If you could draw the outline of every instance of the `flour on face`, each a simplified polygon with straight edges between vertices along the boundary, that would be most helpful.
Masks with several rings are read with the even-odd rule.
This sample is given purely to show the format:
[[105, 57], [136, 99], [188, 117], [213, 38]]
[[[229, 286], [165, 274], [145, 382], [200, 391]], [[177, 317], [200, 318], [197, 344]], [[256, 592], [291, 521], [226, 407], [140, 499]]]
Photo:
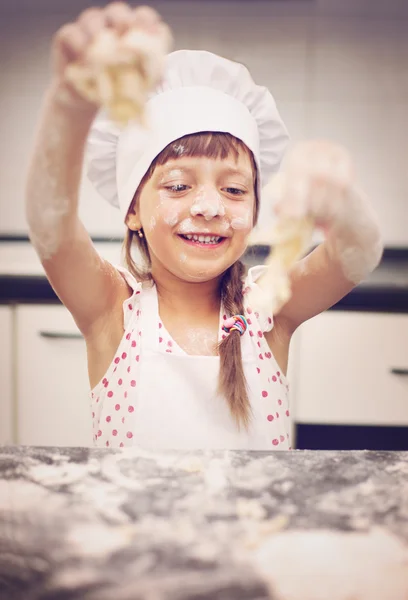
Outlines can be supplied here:
[[251, 211], [248, 208], [242, 216], [232, 216], [231, 221], [231, 225], [232, 229], [239, 230], [248, 229], [251, 227], [252, 215]]
[[194, 217], [201, 214], [207, 221], [211, 220], [217, 216], [223, 217], [226, 213], [222, 199], [218, 194], [213, 194], [205, 193], [204, 188], [200, 188], [197, 192], [190, 210], [191, 215]]

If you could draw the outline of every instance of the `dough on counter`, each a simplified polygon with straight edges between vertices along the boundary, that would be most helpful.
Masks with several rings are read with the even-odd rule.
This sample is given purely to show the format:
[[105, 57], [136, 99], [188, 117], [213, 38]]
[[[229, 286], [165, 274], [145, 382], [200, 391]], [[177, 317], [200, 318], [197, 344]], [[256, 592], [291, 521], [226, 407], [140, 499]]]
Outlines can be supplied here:
[[84, 63], [75, 63], [68, 66], [66, 70], [66, 78], [84, 98], [106, 109], [111, 119], [124, 126], [128, 121], [136, 119], [143, 123], [144, 107], [150, 90], [158, 84], [163, 73], [165, 57], [171, 46], [171, 36], [166, 27], [160, 34], [153, 35], [139, 29], [132, 29], [121, 35], [112, 30], [106, 29], [101, 32], [90, 47]]
[[270, 539], [271, 536], [286, 529], [289, 523], [288, 515], [280, 514], [274, 517], [262, 519], [263, 518], [247, 518], [246, 520], [247, 524], [246, 531], [243, 541], [243, 545], [246, 549], [250, 549], [254, 550], [262, 545], [266, 539]]
[[177, 468], [181, 469], [189, 473], [203, 473], [205, 468], [204, 462], [200, 457], [192, 455], [192, 456], [183, 457], [181, 461], [177, 463]]
[[266, 516], [266, 512], [264, 508], [260, 502], [254, 499], [242, 498], [238, 498], [236, 504], [236, 509], [238, 517], [243, 518], [247, 518], [255, 520], [263, 520]]
[[[339, 532], [324, 530], [291, 530], [268, 537], [251, 555], [251, 562], [260, 573], [272, 591], [281, 600], [389, 600], [408, 600], [408, 551], [400, 540], [384, 530], [378, 527], [366, 532]], [[296, 565], [295, 576], [292, 565]]]

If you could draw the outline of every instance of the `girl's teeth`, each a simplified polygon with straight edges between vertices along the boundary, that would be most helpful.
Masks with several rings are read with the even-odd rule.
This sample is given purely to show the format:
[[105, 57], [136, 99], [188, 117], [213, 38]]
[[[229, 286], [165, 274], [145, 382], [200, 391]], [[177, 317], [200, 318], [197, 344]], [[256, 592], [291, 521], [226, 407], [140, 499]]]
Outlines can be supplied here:
[[221, 237], [217, 236], [213, 236], [195, 235], [188, 234], [184, 236], [190, 240], [196, 241], [202, 243], [218, 243]]

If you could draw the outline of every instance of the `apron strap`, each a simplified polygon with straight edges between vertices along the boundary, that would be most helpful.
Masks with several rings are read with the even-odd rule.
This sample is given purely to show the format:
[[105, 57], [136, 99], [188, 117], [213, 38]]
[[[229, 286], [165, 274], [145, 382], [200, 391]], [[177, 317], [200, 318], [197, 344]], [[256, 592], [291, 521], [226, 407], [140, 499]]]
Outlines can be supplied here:
[[152, 351], [158, 350], [159, 336], [159, 316], [157, 290], [155, 285], [148, 284], [142, 290], [140, 303], [141, 307], [141, 335], [143, 347]]

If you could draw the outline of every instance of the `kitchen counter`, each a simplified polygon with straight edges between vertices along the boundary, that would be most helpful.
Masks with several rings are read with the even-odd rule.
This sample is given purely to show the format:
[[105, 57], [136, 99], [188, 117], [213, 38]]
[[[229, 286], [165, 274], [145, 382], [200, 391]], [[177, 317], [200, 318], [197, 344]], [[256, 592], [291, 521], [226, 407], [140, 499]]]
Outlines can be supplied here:
[[[332, 307], [332, 310], [401, 313], [408, 313], [408, 249], [386, 249], [381, 264], [368, 278]], [[0, 251], [0, 304], [31, 303], [59, 303], [59, 300], [45, 276], [42, 267], [28, 243], [3, 243], [3, 255]], [[95, 244], [102, 256], [116, 264], [120, 261], [120, 244], [116, 240], [110, 243], [106, 241]], [[250, 248], [243, 258], [244, 263], [249, 267], [263, 263], [269, 251], [268, 247], [259, 246]]]
[[408, 599], [408, 452], [349, 452], [309, 451], [273, 452], [150, 453], [136, 448], [119, 450], [72, 448], [0, 447], [0, 599], [15, 600], [207, 600], [273, 599], [280, 600], [402, 600]]

